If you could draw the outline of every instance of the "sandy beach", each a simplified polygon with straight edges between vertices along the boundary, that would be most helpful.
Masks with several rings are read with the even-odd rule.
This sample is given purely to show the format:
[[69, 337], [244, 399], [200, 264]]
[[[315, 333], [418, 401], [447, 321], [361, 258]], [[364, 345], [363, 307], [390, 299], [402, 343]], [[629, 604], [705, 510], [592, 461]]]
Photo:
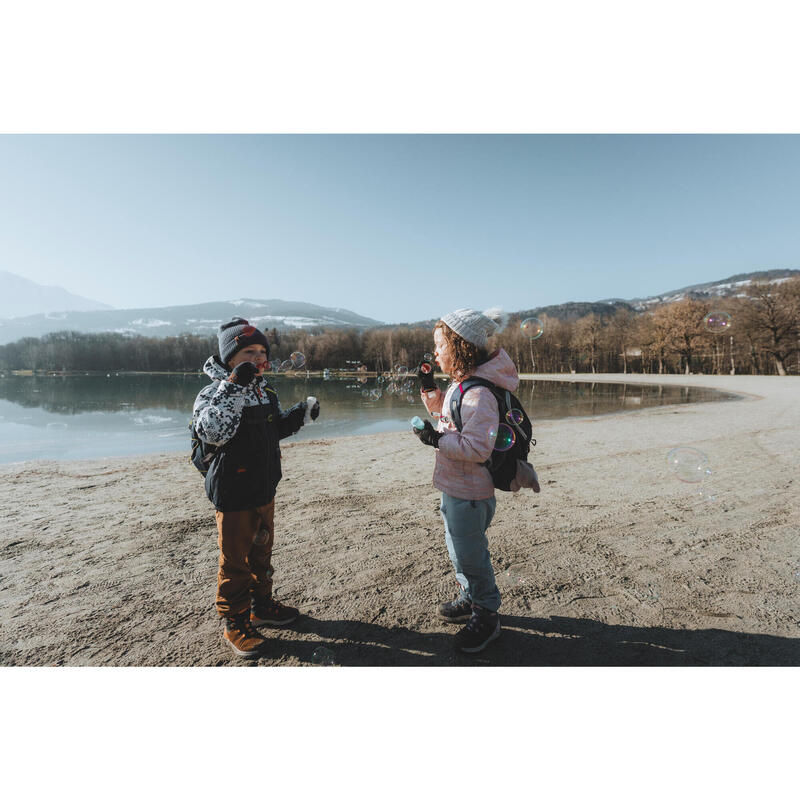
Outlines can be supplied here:
[[[498, 494], [497, 512], [488, 536], [502, 596], [502, 637], [475, 657], [455, 655], [450, 640], [457, 629], [436, 620], [435, 605], [456, 595], [456, 584], [446, 552], [436, 490], [431, 485], [433, 453], [409, 432], [283, 444], [284, 476], [276, 503], [275, 588], [279, 599], [299, 607], [303, 615], [290, 629], [268, 631], [269, 647], [253, 662], [236, 659], [224, 644], [214, 606], [217, 547], [213, 511], [204, 494], [202, 480], [184, 455], [167, 455], [74, 462], [38, 461], [0, 467], [0, 616], [2, 620], [1, 665], [311, 665], [316, 649], [325, 646], [340, 666], [385, 665], [800, 665], [800, 378], [750, 376], [554, 375], [535, 379], [618, 381], [712, 387], [744, 395], [740, 401], [662, 407], [589, 418], [536, 422], [536, 407], [530, 410], [538, 443], [532, 456], [543, 491]], [[706, 452], [714, 474], [702, 485], [682, 483], [666, 471], [666, 452], [683, 444]]]

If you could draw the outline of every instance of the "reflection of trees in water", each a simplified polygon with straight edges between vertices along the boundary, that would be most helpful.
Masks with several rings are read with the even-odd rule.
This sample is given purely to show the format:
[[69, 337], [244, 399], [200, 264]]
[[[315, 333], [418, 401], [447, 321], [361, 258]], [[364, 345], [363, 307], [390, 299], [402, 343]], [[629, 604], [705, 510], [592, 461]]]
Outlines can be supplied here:
[[[111, 375], [113, 376], [26, 377], [16, 376], [0, 379], [0, 398], [28, 408], [39, 407], [51, 413], [71, 415], [95, 411], [143, 410], [155, 407], [176, 410], [190, 414], [197, 393], [210, 382], [207, 377], [195, 375]], [[657, 405], [727, 399], [726, 395], [711, 390], [691, 387], [544, 381], [539, 380], [521, 384], [518, 395], [533, 418], [550, 418], [604, 413], [625, 408], [639, 408]], [[284, 408], [311, 394], [331, 409], [343, 409], [362, 403], [361, 390], [376, 383], [373, 378], [366, 384], [354, 385], [351, 380], [333, 381], [312, 378], [306, 379], [274, 378], [270, 379], [277, 390]], [[369, 403], [394, 409], [394, 401], [385, 393], [383, 398]], [[416, 382], [410, 396], [419, 397]], [[443, 390], [447, 384], [439, 382]]]
[[191, 412], [195, 397], [202, 387], [208, 384], [207, 378], [194, 375], [174, 376], [152, 375], [111, 376], [27, 377], [13, 377], [0, 380], [0, 397], [23, 407], [40, 407], [48, 412], [71, 415], [95, 411], [122, 411], [126, 409], [143, 409], [158, 407]]

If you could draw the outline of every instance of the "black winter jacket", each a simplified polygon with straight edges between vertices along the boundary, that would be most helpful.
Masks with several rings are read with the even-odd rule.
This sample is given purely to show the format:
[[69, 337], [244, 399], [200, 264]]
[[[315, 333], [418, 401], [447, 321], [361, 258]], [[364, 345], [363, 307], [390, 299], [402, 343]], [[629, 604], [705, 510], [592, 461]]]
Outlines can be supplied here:
[[300, 402], [285, 412], [281, 410], [276, 391], [263, 376], [247, 387], [239, 386], [227, 380], [230, 373], [214, 356], [205, 363], [204, 370], [214, 382], [199, 393], [194, 405], [194, 423], [199, 436], [211, 444], [224, 445], [209, 467], [205, 482], [207, 496], [218, 511], [246, 510], [267, 504], [274, 498], [277, 486], [282, 476], [279, 440], [294, 434], [303, 424], [307, 404]]

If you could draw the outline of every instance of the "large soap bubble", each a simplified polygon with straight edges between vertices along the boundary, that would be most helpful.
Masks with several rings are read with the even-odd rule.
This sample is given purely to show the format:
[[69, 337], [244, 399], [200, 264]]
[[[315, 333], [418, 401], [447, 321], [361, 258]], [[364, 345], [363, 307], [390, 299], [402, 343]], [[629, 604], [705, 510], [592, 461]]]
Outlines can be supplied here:
[[293, 368], [298, 369], [304, 366], [306, 361], [304, 354], [298, 351], [290, 353], [290, 360]]
[[731, 315], [723, 311], [712, 311], [703, 318], [703, 324], [705, 329], [710, 332], [716, 334], [723, 333], [730, 329], [732, 320]]
[[509, 450], [514, 444], [516, 440], [516, 436], [512, 428], [503, 423], [490, 429], [489, 434], [490, 441], [493, 443], [493, 449], [502, 452]]
[[532, 340], [538, 339], [543, 334], [544, 328], [544, 324], [540, 319], [533, 317], [525, 319], [521, 324], [520, 328], [523, 334], [528, 338]]
[[675, 447], [667, 455], [667, 464], [669, 471], [675, 475], [679, 480], [689, 483], [699, 483], [710, 475], [711, 471], [707, 455], [698, 449], [690, 447]]

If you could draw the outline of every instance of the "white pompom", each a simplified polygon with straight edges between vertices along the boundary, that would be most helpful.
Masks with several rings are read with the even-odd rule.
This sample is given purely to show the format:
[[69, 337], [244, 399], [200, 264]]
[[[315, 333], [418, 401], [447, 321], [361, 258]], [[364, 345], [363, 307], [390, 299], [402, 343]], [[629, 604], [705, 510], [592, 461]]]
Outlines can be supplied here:
[[507, 325], [509, 318], [509, 314], [500, 309], [502, 308], [494, 307], [482, 312], [484, 316], [485, 316], [492, 320], [498, 327], [495, 333], [501, 332]]

